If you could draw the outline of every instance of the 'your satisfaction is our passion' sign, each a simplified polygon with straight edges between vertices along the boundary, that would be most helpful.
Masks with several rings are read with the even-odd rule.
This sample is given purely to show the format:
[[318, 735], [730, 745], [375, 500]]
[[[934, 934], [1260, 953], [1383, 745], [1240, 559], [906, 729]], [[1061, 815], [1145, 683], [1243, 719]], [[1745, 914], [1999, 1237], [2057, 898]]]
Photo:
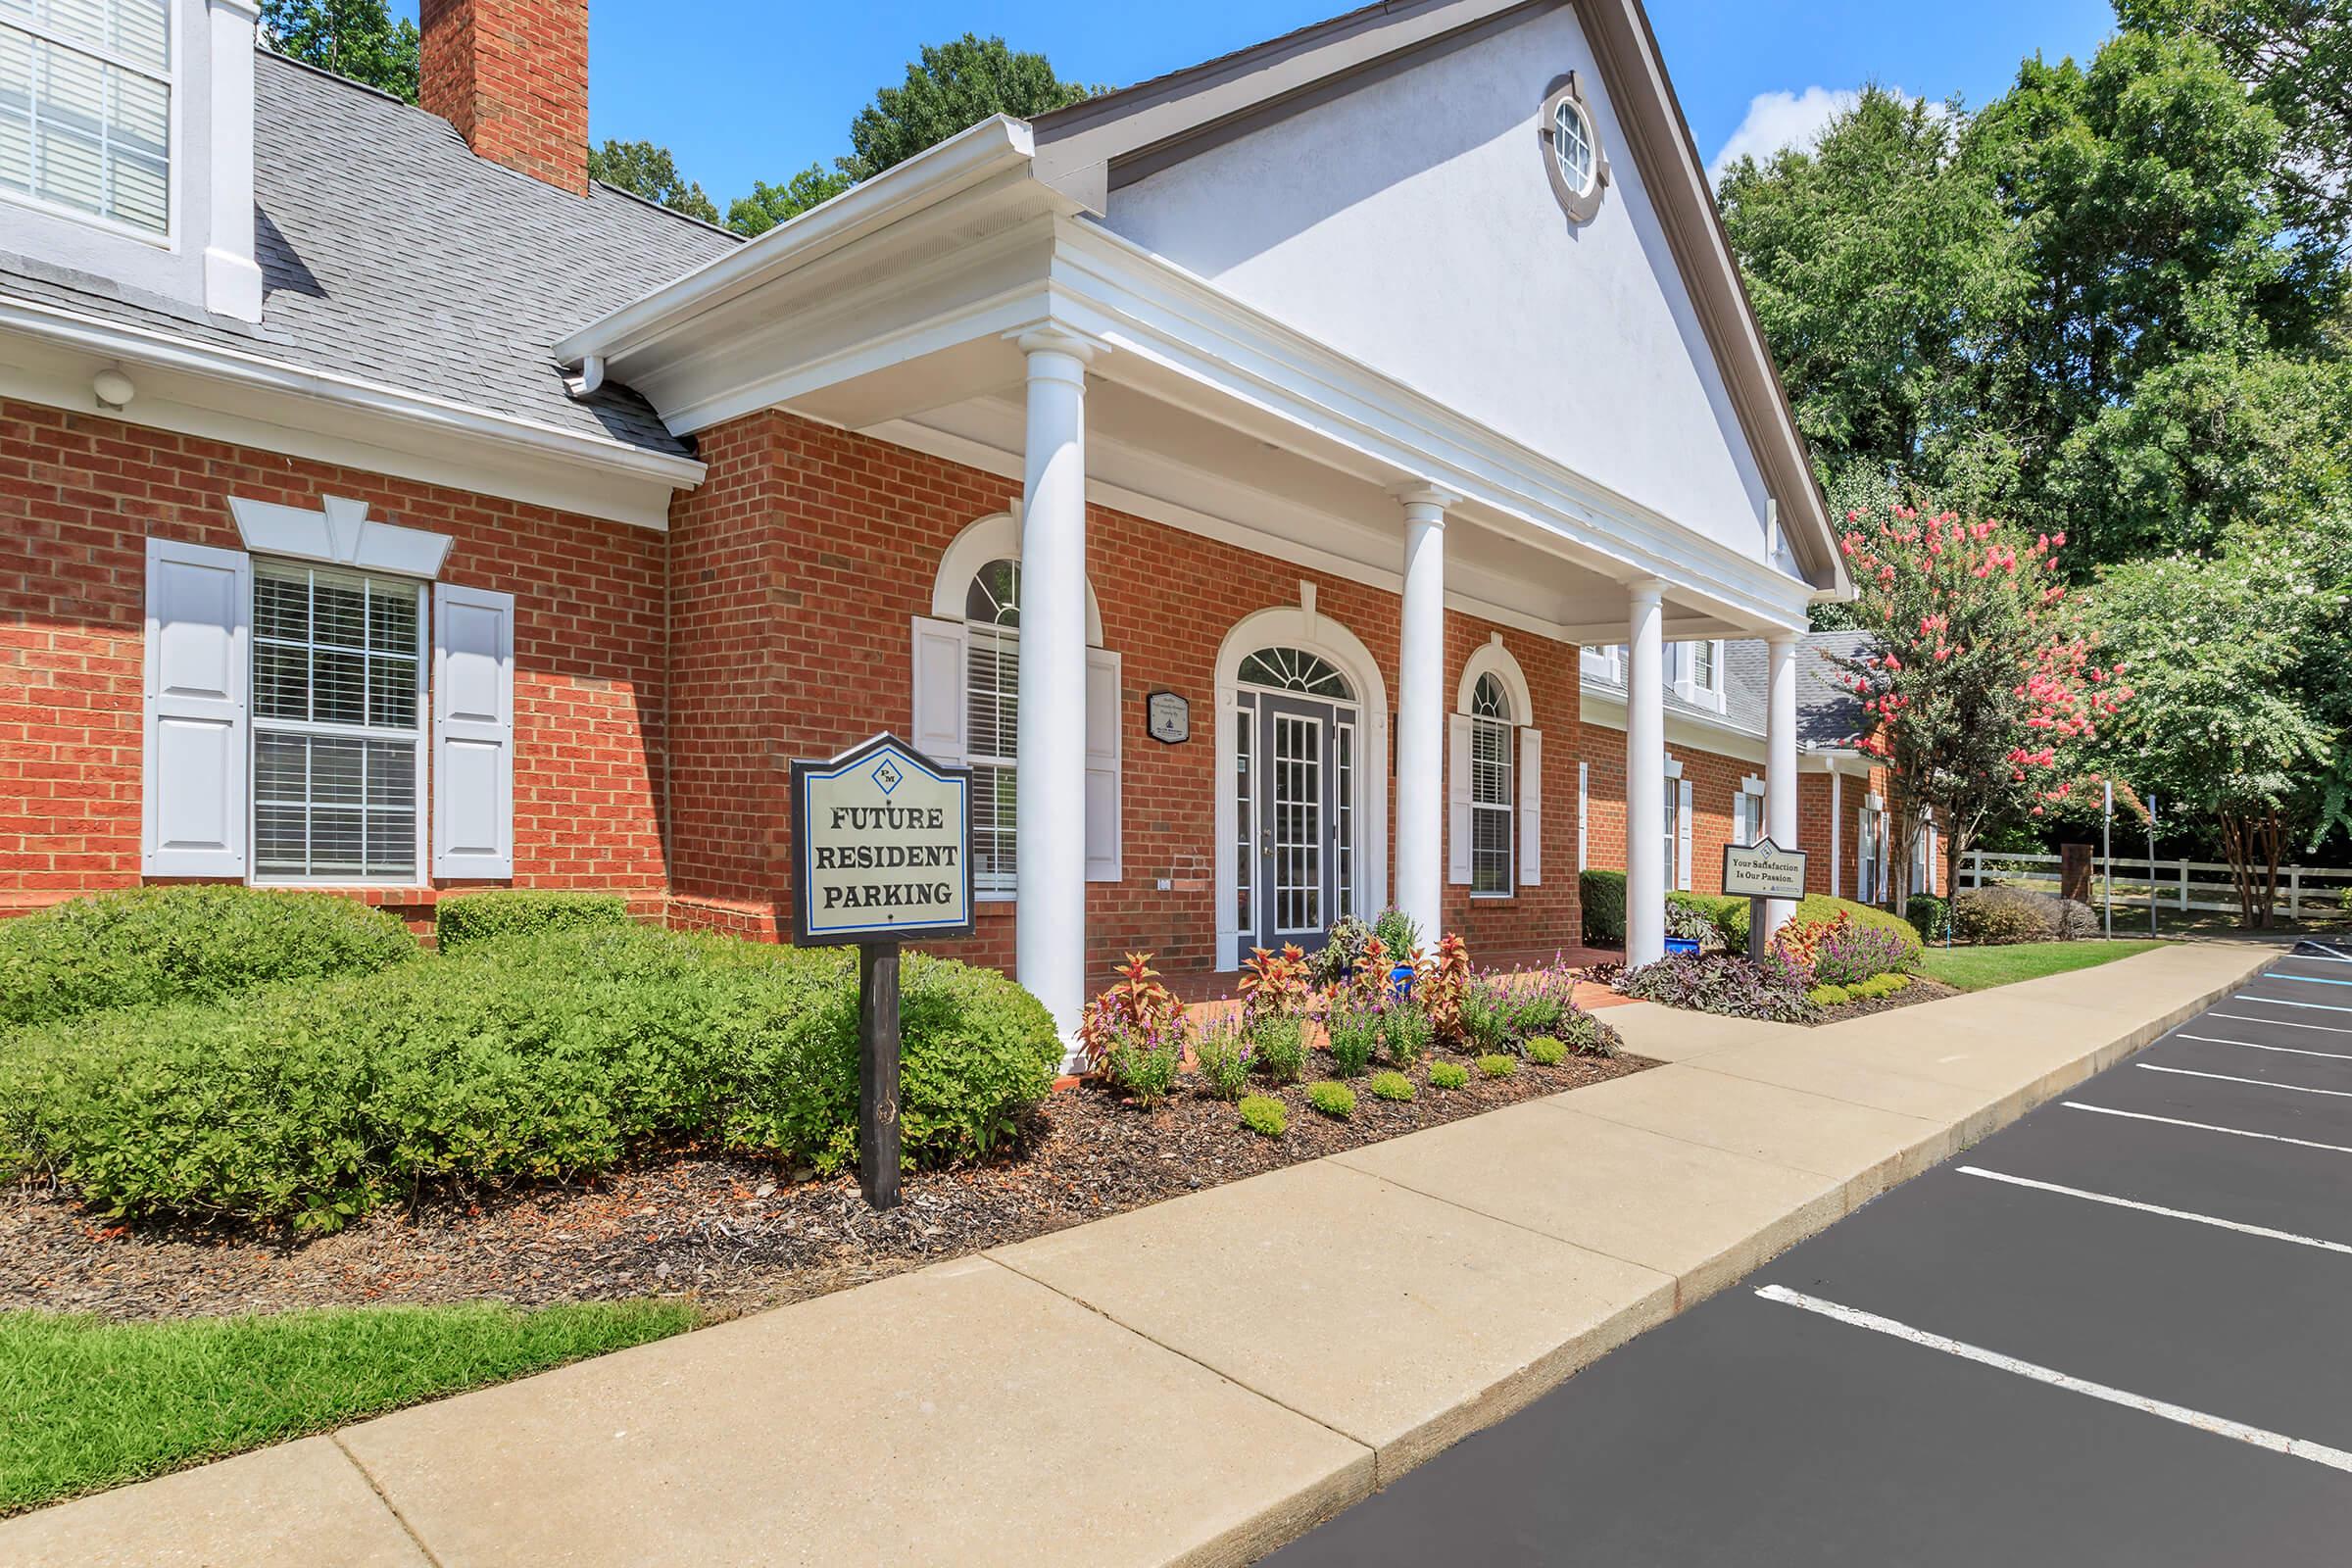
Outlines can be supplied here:
[[941, 766], [887, 732], [827, 761], [794, 760], [791, 779], [797, 917], [795, 939], [801, 945], [866, 943], [968, 935], [973, 927], [973, 885], [969, 850], [969, 769]]

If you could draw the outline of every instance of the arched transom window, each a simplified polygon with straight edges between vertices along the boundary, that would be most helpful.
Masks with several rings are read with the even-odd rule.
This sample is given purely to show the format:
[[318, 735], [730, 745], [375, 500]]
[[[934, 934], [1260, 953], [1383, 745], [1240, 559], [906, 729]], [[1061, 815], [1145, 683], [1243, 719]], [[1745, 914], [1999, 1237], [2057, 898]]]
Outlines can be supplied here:
[[1016, 830], [1020, 563], [1007, 558], [988, 562], [975, 573], [966, 591], [966, 760], [971, 770], [971, 847], [975, 890], [1004, 894], [1013, 890], [1017, 858]]
[[1471, 889], [1473, 896], [1508, 895], [1513, 886], [1514, 806], [1514, 727], [1517, 719], [1502, 682], [1489, 672], [1478, 677], [1471, 702], [1471, 808], [1472, 811]]
[[1249, 684], [1296, 691], [1338, 701], [1352, 701], [1354, 694], [1346, 677], [1335, 666], [1321, 657], [1298, 648], [1268, 648], [1248, 656], [1239, 666], [1239, 681]]

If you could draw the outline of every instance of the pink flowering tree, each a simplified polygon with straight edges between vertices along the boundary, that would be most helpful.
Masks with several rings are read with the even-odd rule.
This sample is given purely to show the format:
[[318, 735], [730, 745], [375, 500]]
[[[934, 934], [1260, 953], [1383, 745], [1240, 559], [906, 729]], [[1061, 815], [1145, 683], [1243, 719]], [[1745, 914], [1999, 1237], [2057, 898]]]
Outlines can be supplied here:
[[2028, 537], [2010, 524], [1888, 505], [1849, 513], [1841, 547], [1859, 590], [1859, 624], [1875, 638], [1875, 648], [1839, 662], [1865, 715], [1856, 745], [1887, 765], [1902, 808], [1895, 812], [1897, 898], [1905, 896], [1921, 809], [1931, 810], [1944, 837], [1947, 889], [1958, 888], [1957, 869], [1985, 830], [2005, 822], [2048, 816], [2096, 780], [2083, 763], [2104, 725], [2132, 696], [2121, 667], [2102, 665], [2082, 614], [2056, 569], [2064, 534]]

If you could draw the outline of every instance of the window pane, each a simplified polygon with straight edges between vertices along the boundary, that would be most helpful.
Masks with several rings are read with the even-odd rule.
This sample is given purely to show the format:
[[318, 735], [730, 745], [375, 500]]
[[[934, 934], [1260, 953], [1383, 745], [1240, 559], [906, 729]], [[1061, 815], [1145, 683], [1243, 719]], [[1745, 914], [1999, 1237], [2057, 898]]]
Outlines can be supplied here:
[[[0, 184], [72, 208], [160, 232], [169, 227], [170, 89], [168, 84], [70, 46], [0, 23]], [[80, 7], [90, 15], [62, 16], [48, 3], [32, 8], [0, 3], [0, 18], [12, 15], [115, 48], [104, 7]], [[160, 62], [160, 46], [134, 36], [134, 57]]]
[[416, 743], [263, 733], [256, 737], [255, 807], [256, 864], [264, 877], [377, 880], [413, 876], [416, 868]]
[[114, 52], [133, 64], [160, 72], [168, 69], [170, 36], [168, 0], [0, 0], [0, 17], [26, 23], [70, 43], [88, 43]]

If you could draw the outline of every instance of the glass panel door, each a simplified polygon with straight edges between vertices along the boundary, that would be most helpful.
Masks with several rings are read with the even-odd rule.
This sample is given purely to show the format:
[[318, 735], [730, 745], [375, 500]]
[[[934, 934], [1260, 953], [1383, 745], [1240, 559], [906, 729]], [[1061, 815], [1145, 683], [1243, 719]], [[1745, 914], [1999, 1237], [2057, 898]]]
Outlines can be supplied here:
[[1258, 894], [1255, 945], [1274, 950], [1291, 943], [1310, 952], [1320, 947], [1336, 914], [1341, 874], [1349, 848], [1341, 842], [1342, 820], [1336, 808], [1341, 771], [1352, 768], [1352, 757], [1341, 754], [1337, 713], [1332, 706], [1264, 694], [1258, 696], [1257, 770], [1251, 781], [1258, 827], [1255, 884]]

